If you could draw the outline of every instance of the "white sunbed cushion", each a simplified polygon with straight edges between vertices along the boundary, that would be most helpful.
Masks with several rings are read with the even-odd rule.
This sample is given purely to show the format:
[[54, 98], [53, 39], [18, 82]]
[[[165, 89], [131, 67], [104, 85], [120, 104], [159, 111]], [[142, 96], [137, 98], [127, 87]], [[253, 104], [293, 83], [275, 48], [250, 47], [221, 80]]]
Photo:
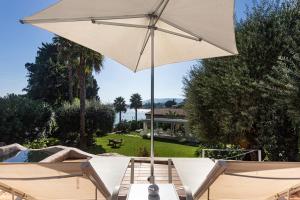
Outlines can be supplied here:
[[184, 186], [188, 186], [192, 193], [194, 195], [206, 179], [207, 177], [214, 167], [216, 163], [211, 160], [212, 159], [206, 158], [173, 158], [172, 160], [179, 176]]
[[90, 158], [89, 162], [91, 166], [102, 181], [108, 191], [112, 194], [115, 187], [120, 185], [121, 183], [129, 163], [130, 159], [131, 158], [125, 157], [95, 157], [91, 159]]

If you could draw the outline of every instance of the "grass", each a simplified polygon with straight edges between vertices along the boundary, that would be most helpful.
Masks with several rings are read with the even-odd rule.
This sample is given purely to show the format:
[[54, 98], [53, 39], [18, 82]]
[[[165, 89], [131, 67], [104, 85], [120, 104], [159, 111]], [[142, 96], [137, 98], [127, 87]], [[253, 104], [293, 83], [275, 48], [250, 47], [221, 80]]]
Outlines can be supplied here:
[[[138, 156], [139, 148], [147, 147], [146, 148], [150, 153], [150, 139], [145, 139], [135, 134], [128, 134], [124, 135], [114, 134], [109, 134], [109, 135], [101, 137], [96, 138], [96, 146], [90, 149], [89, 152], [96, 154], [105, 153], [117, 153], [128, 156]], [[179, 144], [174, 143], [170, 142], [155, 141], [154, 146], [155, 144], [155, 156], [158, 157], [195, 157], [195, 152], [197, 147]], [[113, 148], [110, 146], [108, 146], [108, 139], [123, 139], [123, 145], [119, 148]]]

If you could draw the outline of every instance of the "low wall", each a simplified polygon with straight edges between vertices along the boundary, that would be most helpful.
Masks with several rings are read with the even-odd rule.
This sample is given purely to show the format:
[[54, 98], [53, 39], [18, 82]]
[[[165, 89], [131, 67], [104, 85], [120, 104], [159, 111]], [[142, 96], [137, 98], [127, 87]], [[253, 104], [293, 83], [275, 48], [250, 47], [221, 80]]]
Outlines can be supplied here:
[[19, 151], [25, 150], [36, 151], [45, 151], [50, 152], [55, 154], [51, 155], [40, 162], [62, 162], [69, 159], [88, 159], [93, 157], [97, 155], [90, 154], [79, 149], [71, 147], [61, 146], [60, 145], [39, 149], [29, 149], [19, 144], [15, 143], [15, 144], [8, 145], [1, 147], [0, 148], [0, 156], [7, 156], [7, 155], [15, 153]]
[[19, 144], [15, 143], [15, 144], [8, 145], [0, 147], [0, 155], [1, 157], [4, 156], [15, 153], [16, 152], [23, 150], [27, 150], [27, 148]]
[[55, 146], [51, 148], [59, 148], [64, 149], [48, 157], [41, 161], [39, 162], [62, 162], [69, 159], [88, 159], [93, 157], [97, 155], [90, 154], [79, 149], [71, 147], [59, 146]]

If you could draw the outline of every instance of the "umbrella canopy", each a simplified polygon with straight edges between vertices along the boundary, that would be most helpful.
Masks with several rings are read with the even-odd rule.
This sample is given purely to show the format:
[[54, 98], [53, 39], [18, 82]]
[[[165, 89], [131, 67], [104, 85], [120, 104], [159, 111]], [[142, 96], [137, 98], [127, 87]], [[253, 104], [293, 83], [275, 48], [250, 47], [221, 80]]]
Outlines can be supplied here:
[[234, 0], [136, 0], [91, 0], [87, 1], [81, 0], [61, 0], [56, 4], [34, 15], [21, 20], [22, 23], [29, 23], [54, 33], [105, 55], [119, 62], [135, 72], [141, 70], [151, 67], [151, 165], [151, 173], [150, 182], [154, 183], [154, 146], [153, 142], [154, 134], [154, 67], [162, 65], [196, 59], [226, 56], [237, 54], [235, 39], [233, 18]]
[[81, 0], [62, 0], [48, 8], [34, 15], [20, 21], [24, 23], [29, 23], [54, 33], [105, 55], [117, 61], [131, 70], [138, 71], [151, 67], [151, 60], [150, 29], [153, 25], [155, 33], [154, 46], [155, 66], [197, 59], [232, 55], [237, 54], [235, 41], [233, 15], [234, 5], [234, 0], [145, 0], [127, 0], [126, 3], [122, 0], [91, 0], [87, 1]]

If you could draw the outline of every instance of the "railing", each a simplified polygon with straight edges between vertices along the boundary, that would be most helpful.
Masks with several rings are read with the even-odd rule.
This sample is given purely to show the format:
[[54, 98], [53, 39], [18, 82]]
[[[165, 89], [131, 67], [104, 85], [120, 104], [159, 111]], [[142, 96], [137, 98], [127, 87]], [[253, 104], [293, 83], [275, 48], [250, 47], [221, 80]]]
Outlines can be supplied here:
[[246, 153], [241, 153], [237, 155], [232, 156], [224, 158], [222, 159], [227, 160], [238, 157], [248, 154], [255, 152], [257, 152], [258, 161], [260, 162], [262, 161], [261, 150], [255, 149], [202, 149], [202, 158], [205, 158], [205, 152], [210, 151], [225, 151], [230, 152], [239, 151], [243, 151]]

